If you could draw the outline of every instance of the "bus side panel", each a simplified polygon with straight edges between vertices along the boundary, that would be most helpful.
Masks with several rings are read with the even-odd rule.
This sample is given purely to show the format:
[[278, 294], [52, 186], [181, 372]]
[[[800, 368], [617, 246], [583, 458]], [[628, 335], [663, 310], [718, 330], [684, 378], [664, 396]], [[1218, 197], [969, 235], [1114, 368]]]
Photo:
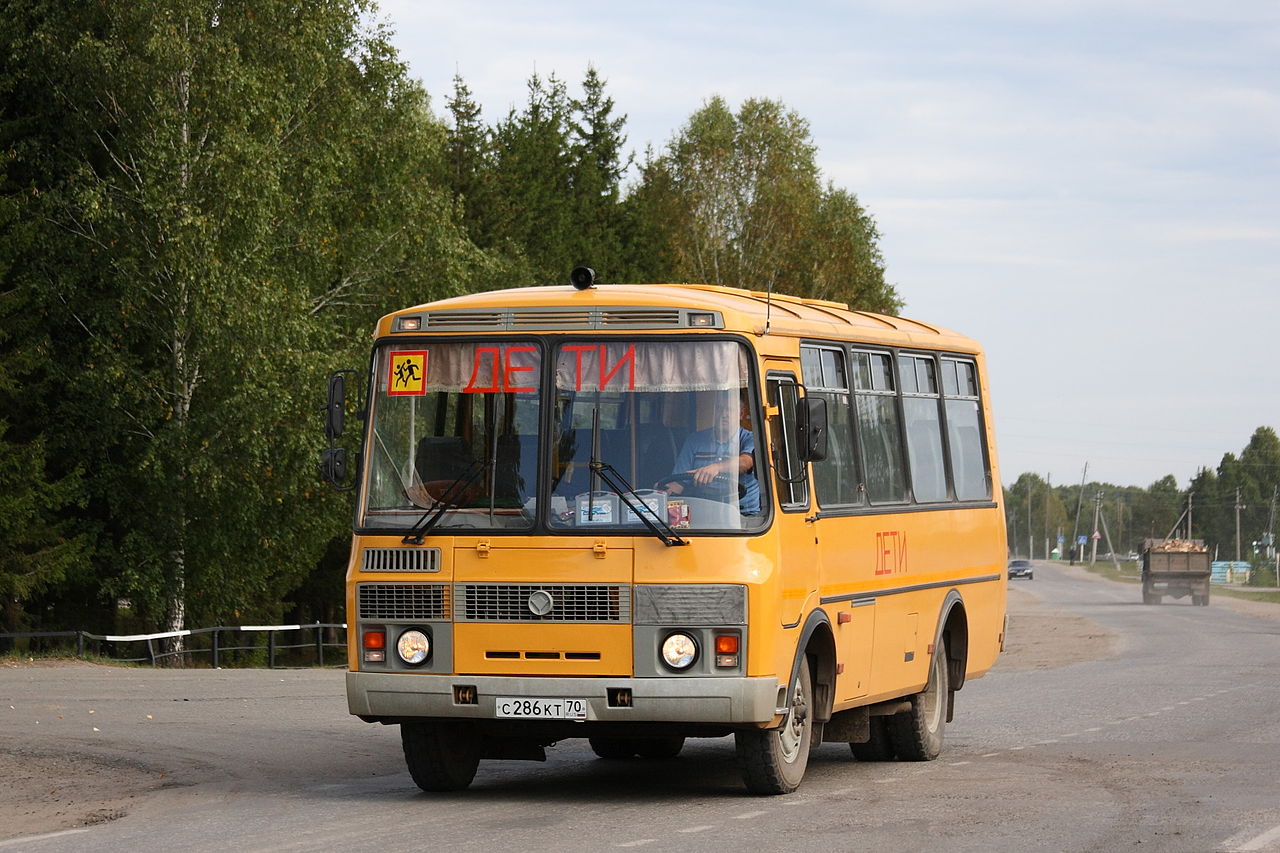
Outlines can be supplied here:
[[[969, 632], [967, 672], [976, 676], [990, 667], [998, 650], [1004, 603], [1002, 540], [992, 528], [1003, 523], [998, 510], [989, 508], [943, 510], [827, 518], [818, 522], [823, 571], [821, 591], [836, 633], [839, 662], [845, 665], [837, 683], [836, 702], [846, 702], [861, 697], [884, 698], [922, 690], [928, 676], [930, 650], [948, 591], [956, 588], [964, 603]], [[839, 612], [848, 612], [848, 621], [839, 623]]]

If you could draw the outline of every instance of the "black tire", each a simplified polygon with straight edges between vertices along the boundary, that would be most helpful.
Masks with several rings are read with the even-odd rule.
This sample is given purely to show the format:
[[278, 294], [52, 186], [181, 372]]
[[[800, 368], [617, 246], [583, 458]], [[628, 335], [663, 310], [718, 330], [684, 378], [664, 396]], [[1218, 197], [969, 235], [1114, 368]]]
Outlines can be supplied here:
[[598, 757], [608, 760], [624, 760], [633, 757], [637, 751], [637, 741], [629, 738], [603, 737], [590, 737], [589, 743], [592, 750]]
[[898, 757], [905, 761], [932, 761], [940, 754], [944, 738], [949, 688], [949, 667], [947, 661], [945, 642], [938, 642], [930, 666], [930, 675], [924, 690], [909, 697], [912, 709], [890, 716], [888, 724], [890, 737]]
[[797, 675], [788, 691], [789, 701], [788, 710], [779, 729], [765, 730], [754, 729], [735, 732], [737, 757], [744, 782], [751, 793], [763, 795], [787, 794], [796, 790], [802, 781], [808, 762], [812, 731], [812, 696], [811, 679], [807, 661], [802, 661]]
[[684, 745], [685, 737], [678, 737], [654, 738], [637, 738], [634, 742], [635, 751], [641, 758], [650, 759], [672, 759], [678, 756]]
[[455, 723], [402, 723], [400, 727], [404, 754], [409, 771], [414, 781], [423, 791], [439, 792], [465, 790], [470, 784], [477, 770], [480, 752], [480, 737], [471, 726]]
[[870, 739], [863, 743], [849, 743], [850, 749], [857, 760], [867, 762], [880, 762], [893, 760], [895, 756], [893, 744], [888, 729], [888, 718], [884, 716], [872, 716], [870, 720]]

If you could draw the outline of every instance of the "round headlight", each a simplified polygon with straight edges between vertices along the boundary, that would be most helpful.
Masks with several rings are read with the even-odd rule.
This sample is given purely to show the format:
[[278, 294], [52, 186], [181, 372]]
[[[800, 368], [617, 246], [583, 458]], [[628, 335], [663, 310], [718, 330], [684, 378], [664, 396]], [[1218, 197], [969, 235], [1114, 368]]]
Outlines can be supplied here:
[[698, 646], [692, 637], [683, 633], [673, 633], [664, 640], [661, 650], [663, 660], [670, 667], [677, 670], [686, 669], [693, 664], [698, 655]]
[[426, 661], [430, 655], [431, 647], [430, 639], [422, 630], [410, 629], [401, 634], [396, 645], [397, 653], [402, 661], [409, 665], [418, 665]]

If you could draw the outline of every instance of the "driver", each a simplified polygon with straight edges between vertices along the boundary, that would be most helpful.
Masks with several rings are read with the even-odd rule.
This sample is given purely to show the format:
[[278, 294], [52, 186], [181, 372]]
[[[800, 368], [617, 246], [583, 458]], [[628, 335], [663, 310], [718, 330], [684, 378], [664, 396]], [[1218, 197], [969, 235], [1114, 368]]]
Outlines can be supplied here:
[[[674, 495], [684, 493], [687, 484], [694, 488], [708, 486], [722, 476], [740, 487], [740, 512], [744, 515], [754, 515], [760, 512], [760, 490], [758, 481], [753, 473], [755, 444], [754, 434], [740, 425], [746, 411], [731, 397], [727, 395], [717, 401], [715, 420], [712, 427], [691, 434], [685, 441], [675, 460], [675, 479], [660, 482], [658, 487]], [[724, 491], [724, 500], [729, 498], [731, 491]]]

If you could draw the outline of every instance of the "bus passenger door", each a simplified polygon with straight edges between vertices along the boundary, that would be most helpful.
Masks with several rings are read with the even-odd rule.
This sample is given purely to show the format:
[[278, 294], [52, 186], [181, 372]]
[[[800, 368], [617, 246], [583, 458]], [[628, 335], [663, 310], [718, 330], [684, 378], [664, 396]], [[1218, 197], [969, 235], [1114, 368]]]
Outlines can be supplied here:
[[783, 627], [794, 626], [802, 622], [807, 611], [817, 605], [817, 583], [820, 575], [815, 525], [809, 514], [811, 503], [807, 467], [800, 459], [799, 436], [796, 427], [800, 395], [793, 366], [785, 362], [766, 365], [768, 437], [770, 457], [779, 512], [774, 523], [778, 534], [779, 572], [781, 591], [780, 616]]

